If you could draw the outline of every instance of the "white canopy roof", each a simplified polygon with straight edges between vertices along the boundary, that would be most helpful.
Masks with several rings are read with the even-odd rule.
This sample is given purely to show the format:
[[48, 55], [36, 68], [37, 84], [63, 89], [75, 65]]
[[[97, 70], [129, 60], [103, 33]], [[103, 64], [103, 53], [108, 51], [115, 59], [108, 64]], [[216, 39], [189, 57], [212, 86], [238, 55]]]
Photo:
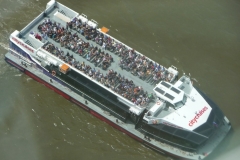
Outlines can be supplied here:
[[52, 59], [54, 58], [48, 57], [47, 56], [47, 61], [52, 64], [56, 66], [57, 66], [58, 62], [57, 64], [57, 60]]
[[47, 55], [46, 57], [46, 54], [40, 51], [39, 50], [36, 54], [37, 56], [43, 59], [46, 59]]
[[77, 18], [81, 20], [83, 23], [87, 23], [88, 20], [86, 15], [82, 14], [77, 17]]

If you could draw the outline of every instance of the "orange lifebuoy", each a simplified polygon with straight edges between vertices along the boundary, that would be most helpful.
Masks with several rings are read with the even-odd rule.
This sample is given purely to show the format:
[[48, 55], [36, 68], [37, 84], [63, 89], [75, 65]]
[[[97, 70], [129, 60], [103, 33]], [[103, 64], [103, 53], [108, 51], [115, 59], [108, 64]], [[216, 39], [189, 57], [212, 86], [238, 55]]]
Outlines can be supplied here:
[[56, 73], [53, 69], [52, 74], [54, 77], [56, 74]]
[[155, 103], [158, 105], [160, 105], [160, 102]]

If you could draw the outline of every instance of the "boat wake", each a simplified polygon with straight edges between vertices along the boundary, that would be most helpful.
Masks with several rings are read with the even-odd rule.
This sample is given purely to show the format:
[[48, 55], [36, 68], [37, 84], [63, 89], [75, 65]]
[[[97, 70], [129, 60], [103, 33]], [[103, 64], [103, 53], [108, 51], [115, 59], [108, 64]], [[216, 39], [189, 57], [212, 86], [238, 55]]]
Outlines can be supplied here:
[[22, 76], [22, 74], [21, 74], [17, 74], [13, 76], [18, 77]]

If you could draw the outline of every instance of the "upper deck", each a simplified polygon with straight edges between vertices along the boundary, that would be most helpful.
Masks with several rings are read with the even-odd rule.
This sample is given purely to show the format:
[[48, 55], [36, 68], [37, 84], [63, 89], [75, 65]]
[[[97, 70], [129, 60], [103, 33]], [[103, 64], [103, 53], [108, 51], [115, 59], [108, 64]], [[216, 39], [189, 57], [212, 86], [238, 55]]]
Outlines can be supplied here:
[[[119, 100], [129, 106], [135, 106], [136, 109], [142, 111], [142, 108], [154, 106], [155, 99], [152, 93], [154, 86], [162, 80], [170, 81], [174, 78], [174, 74], [171, 69], [167, 71], [167, 69], [136, 51], [105, 33], [100, 29], [96, 29], [97, 25], [96, 21], [89, 21], [85, 15], [80, 15], [76, 12], [66, 7], [59, 3], [52, 0], [47, 4], [47, 9], [43, 12], [27, 26], [22, 30], [18, 36], [26, 45], [30, 45], [36, 51], [31, 55], [36, 59], [40, 61], [45, 61], [56, 66], [59, 66], [65, 63], [69, 65], [70, 68], [94, 81], [98, 84], [121, 97]], [[137, 111], [133, 109], [132, 112]]]

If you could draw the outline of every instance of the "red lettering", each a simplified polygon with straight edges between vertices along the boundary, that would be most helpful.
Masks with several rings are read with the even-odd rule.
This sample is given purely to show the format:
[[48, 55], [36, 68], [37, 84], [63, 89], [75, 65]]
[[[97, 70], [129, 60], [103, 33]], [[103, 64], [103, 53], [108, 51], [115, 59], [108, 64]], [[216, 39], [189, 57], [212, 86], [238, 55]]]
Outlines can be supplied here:
[[14, 37], [12, 37], [13, 40], [18, 44], [19, 44], [33, 53], [35, 51], [29, 47], [29, 46], [21, 42], [17, 39]]
[[196, 122], [197, 124], [197, 119], [199, 119], [208, 108], [205, 106], [203, 109], [198, 112], [194, 118], [190, 121], [189, 122], [189, 126], [193, 126]]

